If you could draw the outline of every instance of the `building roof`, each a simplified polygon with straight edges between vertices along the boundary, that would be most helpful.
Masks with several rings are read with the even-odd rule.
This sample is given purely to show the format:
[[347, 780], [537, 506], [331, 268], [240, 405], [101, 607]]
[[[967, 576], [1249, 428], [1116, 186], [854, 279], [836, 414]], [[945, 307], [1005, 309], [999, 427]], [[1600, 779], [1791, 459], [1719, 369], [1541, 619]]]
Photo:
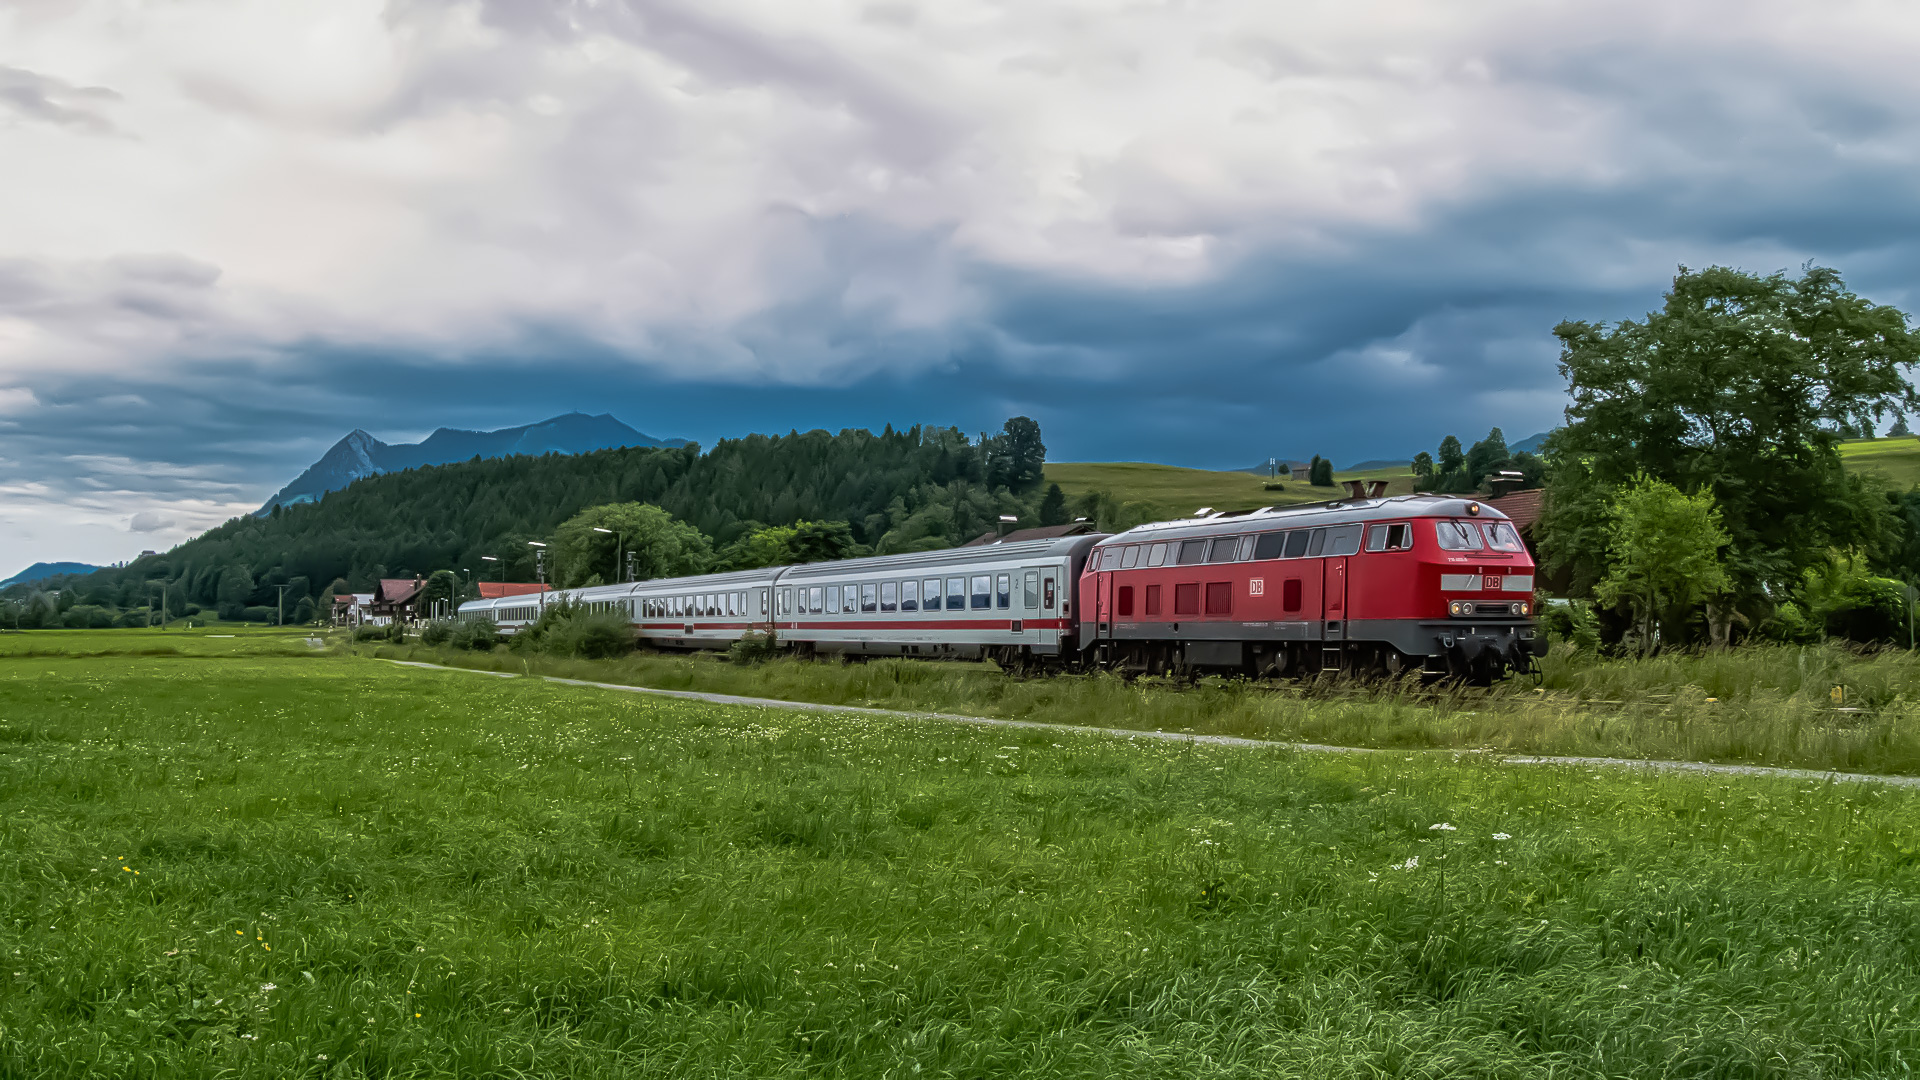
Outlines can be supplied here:
[[380, 602], [392, 604], [404, 603], [414, 598], [422, 589], [425, 583], [423, 579], [379, 579], [373, 598]]
[[1513, 492], [1484, 500], [1485, 504], [1499, 510], [1511, 519], [1516, 529], [1523, 532], [1528, 531], [1542, 516], [1545, 493], [1543, 489], [1532, 489]]
[[966, 543], [963, 547], [983, 546], [998, 543], [1012, 543], [1026, 541], [1052, 539], [1089, 534], [1096, 530], [1090, 522], [1080, 521], [1063, 525], [1047, 526], [1016, 530], [1003, 536], [997, 536], [992, 530]]
[[481, 599], [496, 599], [513, 596], [536, 594], [548, 591], [550, 587], [544, 584], [532, 583], [498, 582], [477, 582]]

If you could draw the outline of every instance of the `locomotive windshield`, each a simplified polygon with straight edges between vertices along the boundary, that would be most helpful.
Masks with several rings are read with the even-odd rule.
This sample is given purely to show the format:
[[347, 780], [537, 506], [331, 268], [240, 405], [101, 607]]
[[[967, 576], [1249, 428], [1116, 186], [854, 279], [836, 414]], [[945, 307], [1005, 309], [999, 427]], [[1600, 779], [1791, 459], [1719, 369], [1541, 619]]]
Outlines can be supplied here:
[[1484, 523], [1483, 527], [1489, 546], [1495, 551], [1516, 552], [1524, 550], [1524, 546], [1511, 524], [1503, 522]]
[[1438, 543], [1441, 549], [1453, 551], [1469, 551], [1480, 550], [1483, 546], [1475, 523], [1455, 520], [1437, 520], [1435, 524]]

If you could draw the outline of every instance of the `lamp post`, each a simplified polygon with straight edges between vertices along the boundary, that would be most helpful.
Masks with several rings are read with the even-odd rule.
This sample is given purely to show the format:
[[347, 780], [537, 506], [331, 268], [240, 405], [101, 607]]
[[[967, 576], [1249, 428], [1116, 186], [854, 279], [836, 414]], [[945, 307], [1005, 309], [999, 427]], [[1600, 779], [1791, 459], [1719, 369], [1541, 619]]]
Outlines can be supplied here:
[[620, 570], [625, 552], [623, 535], [618, 534], [613, 530], [596, 526], [591, 528], [595, 532], [610, 535], [616, 535], [616, 557], [614, 568], [616, 583], [621, 583], [622, 579]]
[[274, 585], [278, 591], [276, 605], [276, 625], [284, 627], [284, 596], [286, 589], [291, 586], [287, 584]]
[[484, 561], [494, 562], [499, 565], [501, 576], [501, 582], [505, 583], [505, 567], [504, 562], [497, 557], [489, 555], [484, 555], [480, 557]]
[[544, 542], [528, 541], [527, 545], [536, 548], [536, 573], [538, 583], [545, 585], [544, 568], [544, 554], [547, 546]]

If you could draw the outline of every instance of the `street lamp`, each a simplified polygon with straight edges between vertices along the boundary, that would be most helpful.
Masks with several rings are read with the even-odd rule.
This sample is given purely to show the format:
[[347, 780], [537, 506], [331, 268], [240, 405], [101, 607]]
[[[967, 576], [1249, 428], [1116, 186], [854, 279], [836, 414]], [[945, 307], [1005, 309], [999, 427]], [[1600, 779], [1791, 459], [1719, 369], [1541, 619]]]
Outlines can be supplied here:
[[536, 547], [536, 571], [538, 583], [545, 585], [544, 572], [544, 554], [547, 546], [544, 542], [532, 541], [527, 541], [528, 546]]
[[501, 582], [505, 583], [505, 567], [503, 562], [499, 558], [489, 555], [485, 555], [480, 557], [484, 561], [494, 562], [499, 565], [501, 576]]
[[624, 554], [624, 537], [616, 534], [614, 530], [596, 526], [591, 528], [595, 532], [610, 535], [616, 535], [616, 560], [614, 566], [616, 583], [620, 582], [621, 578], [620, 569]]

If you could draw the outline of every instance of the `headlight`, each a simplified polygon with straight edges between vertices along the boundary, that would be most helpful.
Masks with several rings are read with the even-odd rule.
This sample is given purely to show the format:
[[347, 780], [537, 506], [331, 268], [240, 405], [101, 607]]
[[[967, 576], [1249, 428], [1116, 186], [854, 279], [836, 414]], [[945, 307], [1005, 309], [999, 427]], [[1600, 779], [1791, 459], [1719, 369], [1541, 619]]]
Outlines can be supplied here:
[[1530, 615], [1531, 609], [1530, 602], [1521, 602], [1515, 605], [1516, 613], [1523, 616]]
[[1453, 616], [1461, 616], [1469, 613], [1471, 608], [1468, 603], [1456, 600], [1449, 603], [1449, 613]]

